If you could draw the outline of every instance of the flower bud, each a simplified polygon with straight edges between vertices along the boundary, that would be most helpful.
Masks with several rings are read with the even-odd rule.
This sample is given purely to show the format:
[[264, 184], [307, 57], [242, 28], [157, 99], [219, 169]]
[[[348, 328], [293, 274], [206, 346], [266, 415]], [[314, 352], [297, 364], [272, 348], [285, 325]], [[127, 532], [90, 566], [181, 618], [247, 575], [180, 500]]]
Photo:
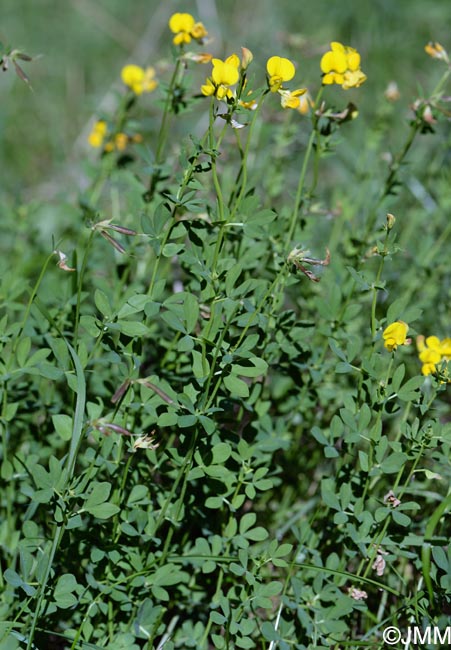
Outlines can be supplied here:
[[391, 230], [393, 227], [396, 221], [396, 217], [392, 214], [391, 213], [387, 213], [386, 217], [387, 223], [387, 230]]
[[245, 71], [253, 60], [253, 55], [251, 51], [247, 48], [242, 46], [241, 51], [242, 49], [241, 67], [243, 71]]

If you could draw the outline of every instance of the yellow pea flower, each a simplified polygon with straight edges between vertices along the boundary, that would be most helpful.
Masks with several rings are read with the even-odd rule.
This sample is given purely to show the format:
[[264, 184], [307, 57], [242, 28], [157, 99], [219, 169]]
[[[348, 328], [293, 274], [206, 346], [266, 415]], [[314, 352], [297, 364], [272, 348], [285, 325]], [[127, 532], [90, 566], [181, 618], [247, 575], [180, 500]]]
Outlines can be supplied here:
[[208, 33], [205, 27], [202, 22], [198, 22], [196, 23], [195, 23], [191, 31], [191, 35], [194, 39], [199, 41], [205, 38], [208, 34]]
[[201, 92], [206, 96], [210, 96], [214, 95], [220, 100], [233, 97], [230, 87], [238, 82], [240, 61], [236, 54], [233, 54], [223, 61], [219, 59], [212, 59], [213, 68], [211, 76], [201, 88]]
[[392, 351], [396, 350], [397, 346], [405, 344], [408, 330], [408, 326], [405, 322], [401, 321], [397, 321], [387, 326], [383, 332], [384, 346], [387, 350]]
[[102, 146], [105, 137], [107, 132], [107, 125], [105, 121], [99, 120], [94, 124], [91, 132], [88, 137], [88, 141], [91, 146], [95, 148], [98, 148]]
[[437, 365], [443, 361], [449, 361], [451, 358], [451, 338], [446, 338], [441, 340], [436, 336], [430, 336], [426, 338], [421, 335], [416, 338], [417, 347], [419, 354], [419, 358], [422, 363], [422, 374], [426, 375], [435, 374], [437, 371]]
[[273, 56], [268, 59], [266, 67], [269, 78], [269, 85], [271, 92], [277, 92], [282, 86], [283, 82], [289, 81], [294, 77], [295, 71], [294, 64], [289, 60], [285, 58], [277, 56]]
[[106, 143], [104, 148], [106, 152], [111, 152], [116, 150], [119, 151], [123, 151], [125, 150], [130, 139], [125, 133], [119, 132], [121, 133], [116, 134], [113, 139]]
[[151, 92], [157, 87], [158, 83], [155, 79], [155, 69], [149, 65], [144, 71], [144, 75], [142, 80], [141, 89], [142, 87], [142, 92], [146, 93]]
[[342, 88], [346, 90], [347, 89], [355, 87], [359, 87], [365, 82], [367, 78], [365, 74], [361, 70], [357, 70], [353, 71], [349, 70], [344, 73], [344, 80], [342, 84]]
[[303, 88], [292, 91], [279, 89], [281, 90], [278, 91], [281, 96], [281, 104], [283, 108], [299, 109], [300, 103], [300, 97], [307, 92], [307, 88]]
[[429, 42], [424, 48], [427, 54], [433, 58], [445, 61], [447, 63], [449, 63], [449, 57], [447, 52], [441, 44], [437, 42]]
[[323, 85], [337, 84], [342, 85], [343, 89], [348, 89], [354, 87], [359, 87], [367, 78], [360, 68], [360, 55], [355, 49], [337, 42], [332, 42], [330, 51], [326, 52], [321, 59], [320, 66], [323, 73], [323, 77], [322, 81]]
[[441, 353], [446, 359], [446, 360], [450, 360], [447, 358], [450, 357], [451, 359], [451, 338], [446, 338], [441, 341], [441, 343], [440, 347]]
[[124, 67], [121, 72], [121, 76], [123, 83], [131, 89], [137, 96], [145, 92], [152, 92], [157, 87], [158, 83], [154, 78], [155, 76], [155, 71], [153, 67], [148, 67], [145, 69], [137, 65], [131, 64]]
[[299, 97], [299, 104], [297, 108], [298, 112], [302, 115], [304, 115], [308, 114], [310, 110], [313, 106], [314, 105], [313, 101], [309, 92], [307, 91], [306, 93]]
[[191, 32], [195, 25], [195, 21], [192, 15], [187, 13], [174, 13], [169, 20], [169, 28], [175, 35], [172, 42], [176, 45], [186, 44], [190, 42], [192, 38], [191, 36]]
[[175, 35], [172, 42], [176, 45], [181, 45], [190, 43], [192, 39], [199, 41], [206, 37], [208, 33], [202, 22], [195, 22], [194, 17], [188, 13], [174, 13], [169, 20], [169, 28]]

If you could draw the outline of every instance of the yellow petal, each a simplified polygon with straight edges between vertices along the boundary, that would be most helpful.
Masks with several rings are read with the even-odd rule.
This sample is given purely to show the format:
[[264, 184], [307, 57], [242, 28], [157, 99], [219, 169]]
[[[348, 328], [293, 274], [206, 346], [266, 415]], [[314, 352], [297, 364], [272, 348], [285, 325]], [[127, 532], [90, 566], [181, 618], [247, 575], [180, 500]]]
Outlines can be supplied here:
[[346, 71], [343, 77], [343, 81], [342, 85], [343, 89], [347, 89], [355, 87], [358, 87], [365, 82], [367, 78], [365, 74], [360, 70], [355, 71]]
[[433, 350], [440, 350], [441, 344], [439, 338], [435, 336], [431, 336], [427, 337], [425, 342], [426, 342], [427, 347]]
[[176, 13], [171, 16], [169, 23], [169, 27], [172, 32], [176, 34], [180, 32], [191, 32], [195, 24], [193, 16], [187, 13]]
[[389, 351], [395, 350], [398, 345], [402, 345], [405, 343], [408, 330], [408, 326], [405, 322], [401, 321], [397, 321], [387, 326], [383, 333], [384, 345]]
[[190, 31], [191, 35], [194, 39], [199, 40], [205, 38], [208, 34], [208, 33], [202, 22], [196, 22]]
[[135, 65], [131, 64], [124, 67], [121, 72], [121, 77], [124, 84], [132, 88], [134, 84], [141, 82], [144, 76], [144, 71], [142, 67]]
[[215, 87], [213, 83], [212, 83], [210, 79], [207, 79], [205, 84], [201, 86], [201, 91], [204, 96], [210, 96], [214, 94], [215, 92]]
[[267, 60], [267, 72], [271, 78], [278, 77], [283, 81], [287, 81], [291, 80], [294, 76], [295, 72], [295, 68], [293, 63], [289, 60], [285, 58], [277, 56], [274, 56]]
[[95, 148], [97, 148], [101, 146], [103, 141], [103, 135], [94, 131], [90, 133], [88, 137], [88, 141], [91, 146]]
[[239, 76], [239, 72], [235, 65], [217, 59], [213, 59], [213, 65], [212, 78], [216, 85], [220, 85], [222, 84], [229, 85], [233, 85], [238, 82]]
[[332, 52], [338, 52], [345, 53], [345, 49], [344, 45], [339, 42], [331, 42], [330, 44]]
[[225, 64], [230, 65], [238, 69], [240, 65], [240, 60], [237, 54], [234, 53], [225, 59]]
[[355, 71], [359, 69], [360, 65], [360, 55], [357, 51], [353, 50], [352, 52], [348, 54], [347, 60], [348, 64], [348, 69], [352, 71]]

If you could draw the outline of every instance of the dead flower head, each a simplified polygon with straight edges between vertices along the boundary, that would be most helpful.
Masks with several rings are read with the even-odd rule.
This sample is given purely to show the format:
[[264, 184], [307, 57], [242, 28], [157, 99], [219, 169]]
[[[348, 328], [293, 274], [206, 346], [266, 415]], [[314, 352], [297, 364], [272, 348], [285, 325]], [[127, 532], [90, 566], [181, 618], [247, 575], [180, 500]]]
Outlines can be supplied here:
[[328, 249], [326, 249], [326, 257], [323, 259], [317, 259], [310, 256], [310, 251], [295, 247], [289, 254], [287, 260], [288, 264], [292, 264], [295, 268], [303, 273], [313, 282], [318, 282], [321, 280], [314, 273], [305, 267], [306, 264], [317, 266], [327, 266], [330, 262], [330, 253]]
[[368, 594], [364, 591], [356, 588], [357, 587], [352, 587], [348, 588], [348, 593], [350, 597], [357, 601], [361, 600], [366, 599], [368, 598]]
[[59, 259], [58, 263], [57, 261], [57, 266], [62, 270], [68, 272], [73, 272], [77, 269], [70, 267], [67, 263], [67, 256], [63, 252], [59, 250], [54, 250], [54, 254], [58, 255]]
[[384, 497], [384, 501], [385, 503], [390, 505], [394, 508], [398, 507], [401, 503], [401, 501], [397, 498], [392, 490], [390, 490]]

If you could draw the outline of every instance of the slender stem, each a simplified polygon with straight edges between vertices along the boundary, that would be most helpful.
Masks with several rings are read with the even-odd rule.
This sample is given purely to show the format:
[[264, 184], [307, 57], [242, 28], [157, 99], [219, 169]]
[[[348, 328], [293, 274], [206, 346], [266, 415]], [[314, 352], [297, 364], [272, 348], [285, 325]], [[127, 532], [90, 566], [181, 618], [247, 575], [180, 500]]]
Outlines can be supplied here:
[[310, 134], [305, 153], [298, 183], [294, 205], [286, 240], [286, 247], [289, 247], [292, 239], [303, 198], [303, 193], [308, 166], [315, 139], [317, 136], [317, 129], [316, 129], [318, 120], [315, 111], [320, 102], [323, 88], [321, 87], [317, 95], [314, 105], [312, 123], [312, 130]]
[[73, 342], [74, 347], [76, 348], [78, 336], [79, 323], [80, 315], [81, 299], [83, 284], [84, 277], [87, 265], [88, 259], [88, 255], [92, 242], [94, 234], [94, 230], [91, 230], [85, 249], [83, 257], [82, 264], [79, 275], [78, 279], [77, 294], [77, 299], [75, 315]]
[[384, 248], [382, 253], [380, 253], [381, 257], [375, 281], [373, 285], [373, 292], [371, 310], [371, 331], [373, 343], [373, 348], [374, 348], [376, 336], [376, 311], [378, 291], [378, 287], [382, 274], [384, 266], [385, 258], [387, 251], [387, 244], [389, 236], [390, 231], [387, 227], [384, 243]]
[[45, 274], [48, 265], [50, 261], [54, 255], [53, 251], [46, 259], [42, 268], [39, 276], [31, 293], [26, 309], [25, 313], [16, 338], [15, 339], [12, 347], [12, 351], [11, 360], [15, 351], [20, 340], [20, 338], [24, 331], [29, 315], [33, 302], [36, 296]]
[[172, 105], [174, 93], [174, 89], [177, 82], [182, 64], [182, 59], [178, 56], [167, 92], [162, 119], [158, 136], [157, 146], [155, 156], [154, 169], [150, 179], [148, 192], [146, 196], [146, 201], [150, 202], [154, 194], [156, 186], [160, 178], [160, 171], [159, 167], [162, 160], [162, 156], [167, 140], [172, 113]]
[[265, 91], [258, 102], [257, 107], [254, 111], [249, 127], [245, 148], [242, 154], [242, 159], [240, 168], [237, 179], [241, 178], [241, 184], [239, 192], [230, 215], [230, 220], [233, 220], [239, 208], [247, 187], [247, 180], [248, 172], [247, 161], [254, 128], [254, 127], [261, 110], [266, 94], [270, 91]]

